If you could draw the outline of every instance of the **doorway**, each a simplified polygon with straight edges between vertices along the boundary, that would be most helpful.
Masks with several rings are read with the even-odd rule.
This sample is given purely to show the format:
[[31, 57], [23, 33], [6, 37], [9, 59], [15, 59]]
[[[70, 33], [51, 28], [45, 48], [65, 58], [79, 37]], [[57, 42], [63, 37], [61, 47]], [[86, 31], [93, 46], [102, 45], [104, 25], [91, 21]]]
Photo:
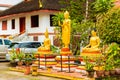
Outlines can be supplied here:
[[20, 31], [20, 35], [21, 34], [25, 32], [25, 17], [21, 17], [19, 21], [20, 21], [20, 29], [19, 27]]

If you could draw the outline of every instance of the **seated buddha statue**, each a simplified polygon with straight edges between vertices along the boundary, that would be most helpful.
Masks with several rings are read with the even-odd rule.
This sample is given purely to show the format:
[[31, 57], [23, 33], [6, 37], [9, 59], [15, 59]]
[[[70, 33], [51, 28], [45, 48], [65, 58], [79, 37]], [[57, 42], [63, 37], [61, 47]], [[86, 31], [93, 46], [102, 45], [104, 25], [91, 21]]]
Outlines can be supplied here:
[[95, 52], [100, 52], [100, 49], [98, 48], [100, 44], [100, 40], [98, 36], [96, 35], [96, 31], [94, 30], [91, 31], [92, 36], [90, 37], [90, 41], [88, 45], [82, 49], [82, 53], [88, 53], [86, 52], [90, 53]]
[[50, 51], [50, 48], [51, 42], [48, 35], [48, 30], [46, 29], [44, 42], [43, 46], [40, 46], [38, 49], [38, 51]]

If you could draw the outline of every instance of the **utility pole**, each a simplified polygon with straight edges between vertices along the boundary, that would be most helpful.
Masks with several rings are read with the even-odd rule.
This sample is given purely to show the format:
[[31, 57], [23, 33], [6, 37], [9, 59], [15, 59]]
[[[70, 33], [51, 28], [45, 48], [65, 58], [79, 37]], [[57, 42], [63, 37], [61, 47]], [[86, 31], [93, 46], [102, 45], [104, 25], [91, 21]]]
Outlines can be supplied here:
[[88, 11], [89, 7], [88, 9], [89, 3], [89, 2], [90, 1], [86, 0], [86, 6], [85, 17], [85, 22], [87, 20], [88, 16]]

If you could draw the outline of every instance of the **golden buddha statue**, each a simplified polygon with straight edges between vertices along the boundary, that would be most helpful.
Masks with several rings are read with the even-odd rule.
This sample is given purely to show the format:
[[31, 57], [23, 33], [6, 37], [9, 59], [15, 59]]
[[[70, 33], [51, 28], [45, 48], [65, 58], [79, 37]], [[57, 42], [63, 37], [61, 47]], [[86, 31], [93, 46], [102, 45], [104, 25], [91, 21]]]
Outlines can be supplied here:
[[90, 38], [90, 42], [86, 47], [85, 46], [82, 50], [83, 53], [90, 52], [96, 52], [94, 53], [99, 52], [100, 52], [100, 49], [98, 48], [100, 44], [100, 40], [98, 36], [96, 35], [96, 31], [94, 30], [91, 31], [92, 37]]
[[71, 24], [71, 20], [69, 18], [69, 14], [67, 10], [64, 14], [64, 18], [65, 18], [63, 22], [62, 29], [62, 41], [63, 43], [65, 48], [68, 48], [70, 43], [70, 38]]
[[44, 42], [43, 46], [40, 46], [38, 49], [38, 51], [50, 51], [50, 48], [51, 42], [48, 35], [48, 29], [46, 29]]

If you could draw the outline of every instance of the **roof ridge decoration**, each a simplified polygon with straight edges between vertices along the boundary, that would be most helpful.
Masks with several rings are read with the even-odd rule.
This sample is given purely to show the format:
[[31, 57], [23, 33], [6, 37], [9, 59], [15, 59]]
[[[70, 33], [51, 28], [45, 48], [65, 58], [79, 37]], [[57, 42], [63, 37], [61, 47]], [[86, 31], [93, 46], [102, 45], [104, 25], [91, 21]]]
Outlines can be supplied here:
[[39, 6], [41, 9], [43, 5], [42, 4], [42, 0], [39, 0]]

